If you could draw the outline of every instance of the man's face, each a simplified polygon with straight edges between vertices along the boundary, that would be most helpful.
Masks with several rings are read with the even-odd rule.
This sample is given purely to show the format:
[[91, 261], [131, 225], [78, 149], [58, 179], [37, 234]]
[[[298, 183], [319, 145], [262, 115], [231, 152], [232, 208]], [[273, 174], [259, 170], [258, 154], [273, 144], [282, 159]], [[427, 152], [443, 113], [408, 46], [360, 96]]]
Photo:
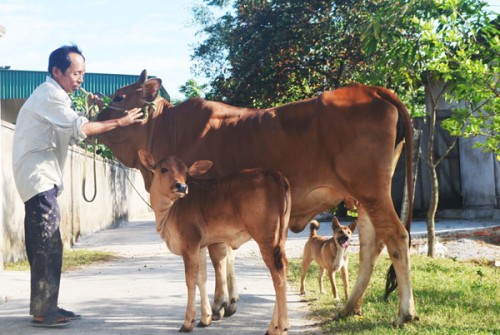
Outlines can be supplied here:
[[53, 79], [56, 80], [67, 93], [71, 93], [77, 90], [84, 81], [85, 67], [85, 62], [82, 56], [76, 53], [70, 53], [69, 56], [71, 60], [71, 63], [68, 69], [63, 73], [60, 69], [56, 68], [53, 69]]

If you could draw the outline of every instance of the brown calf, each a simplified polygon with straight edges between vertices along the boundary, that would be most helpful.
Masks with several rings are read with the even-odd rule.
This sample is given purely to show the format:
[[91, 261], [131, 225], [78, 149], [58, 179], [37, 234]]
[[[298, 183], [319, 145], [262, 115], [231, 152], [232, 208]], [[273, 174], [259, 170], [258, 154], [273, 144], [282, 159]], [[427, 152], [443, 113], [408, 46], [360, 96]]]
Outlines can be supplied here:
[[[200, 254], [200, 248], [216, 243], [224, 242], [235, 249], [253, 237], [259, 246], [264, 262], [270, 270], [276, 294], [276, 300], [272, 319], [266, 334], [285, 334], [289, 326], [286, 298], [286, 284], [287, 262], [285, 254], [285, 247], [290, 211], [290, 191], [288, 181], [279, 172], [259, 169], [251, 169], [221, 178], [202, 180], [192, 178], [203, 174], [212, 166], [212, 162], [204, 160], [195, 162], [188, 168], [184, 162], [173, 156], [157, 162], [149, 152], [140, 149], [139, 158], [144, 167], [153, 173], [150, 190], [151, 204], [155, 213], [157, 231], [165, 241], [170, 251], [184, 258], [186, 282], [188, 290], [188, 301], [185, 318], [181, 331], [186, 332], [193, 330], [192, 321], [196, 318], [195, 289], [197, 281], [202, 295], [201, 324], [207, 326], [211, 323], [210, 309], [205, 288], [206, 274], [201, 273], [206, 269], [199, 268], [199, 261], [206, 256]], [[189, 178], [189, 196], [188, 189], [187, 178]]]

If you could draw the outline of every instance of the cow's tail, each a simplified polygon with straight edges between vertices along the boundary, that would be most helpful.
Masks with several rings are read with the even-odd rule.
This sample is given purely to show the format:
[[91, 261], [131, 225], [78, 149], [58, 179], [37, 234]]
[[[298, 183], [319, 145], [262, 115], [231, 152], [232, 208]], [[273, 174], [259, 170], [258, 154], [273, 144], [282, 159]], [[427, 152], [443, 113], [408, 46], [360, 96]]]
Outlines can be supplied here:
[[278, 242], [274, 248], [274, 261], [275, 265], [278, 270], [282, 270], [287, 264], [287, 260], [284, 251], [288, 230], [288, 225], [291, 208], [291, 204], [290, 187], [288, 180], [284, 176], [277, 172], [275, 175], [275, 177], [281, 193], [280, 199], [284, 199], [282, 202], [283, 206], [280, 211], [279, 226], [279, 231]]
[[[412, 178], [413, 180], [412, 163], [413, 137], [413, 127], [409, 112], [397, 96], [392, 92], [386, 89], [381, 89], [377, 91], [381, 97], [393, 104], [398, 110], [399, 117], [402, 122], [404, 134], [405, 147], [406, 180], [408, 199], [408, 215], [406, 219], [405, 226], [409, 236], [409, 248], [411, 244], [411, 238], [410, 234], [413, 208], [413, 185]], [[386, 283], [386, 287], [384, 295], [384, 300], [387, 300], [389, 296], [397, 287], [397, 281], [394, 266], [391, 264], [387, 274]], [[397, 138], [397, 143], [400, 143], [402, 139]]]

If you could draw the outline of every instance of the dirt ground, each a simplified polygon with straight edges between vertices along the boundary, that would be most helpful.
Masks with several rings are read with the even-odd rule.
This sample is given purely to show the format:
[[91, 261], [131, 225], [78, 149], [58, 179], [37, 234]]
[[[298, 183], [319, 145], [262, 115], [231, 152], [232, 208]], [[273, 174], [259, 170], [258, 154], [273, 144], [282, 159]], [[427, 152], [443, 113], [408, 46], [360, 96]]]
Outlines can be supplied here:
[[[443, 234], [436, 236], [436, 241], [435, 252], [437, 257], [442, 257], [453, 258], [458, 260], [469, 261], [486, 262], [491, 265], [500, 266], [500, 227], [487, 228], [470, 232], [460, 232]], [[412, 241], [412, 252], [423, 254], [427, 254], [427, 238], [417, 238]]]

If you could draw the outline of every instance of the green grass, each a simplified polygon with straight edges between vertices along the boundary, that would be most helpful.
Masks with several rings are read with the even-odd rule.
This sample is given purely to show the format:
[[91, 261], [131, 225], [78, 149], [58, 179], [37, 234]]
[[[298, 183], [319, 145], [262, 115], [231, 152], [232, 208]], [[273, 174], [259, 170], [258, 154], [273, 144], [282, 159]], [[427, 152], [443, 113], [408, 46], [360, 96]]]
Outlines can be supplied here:
[[[109, 252], [97, 251], [82, 249], [71, 249], [67, 250], [64, 250], [63, 257], [63, 263], [62, 270], [63, 272], [75, 270], [87, 265], [98, 263], [107, 262], [113, 260], [117, 256], [114, 254]], [[5, 264], [5, 270], [18, 271], [29, 271], [29, 265], [28, 261], [21, 261], [17, 262], [13, 262]]]
[[[324, 288], [327, 293], [320, 296], [317, 282], [318, 268], [315, 263], [310, 267], [306, 281], [306, 299], [309, 303], [312, 316], [320, 321], [325, 334], [379, 334], [383, 335], [398, 334], [500, 334], [500, 277], [498, 269], [484, 264], [456, 261], [449, 259], [432, 259], [425, 256], [411, 255], [412, 279], [416, 308], [420, 321], [397, 328], [392, 325], [397, 315], [397, 291], [392, 293], [387, 303], [382, 298], [385, 286], [385, 277], [390, 263], [386, 257], [381, 256], [366, 292], [363, 304], [363, 317], [351, 317], [338, 321], [332, 321], [333, 316], [343, 305], [333, 301], [330, 284], [325, 274]], [[292, 286], [300, 288], [300, 260], [290, 260], [288, 276]], [[350, 289], [354, 286], [359, 267], [358, 254], [351, 254], [349, 259]], [[344, 296], [342, 280], [337, 272], [337, 285], [342, 300]]]

